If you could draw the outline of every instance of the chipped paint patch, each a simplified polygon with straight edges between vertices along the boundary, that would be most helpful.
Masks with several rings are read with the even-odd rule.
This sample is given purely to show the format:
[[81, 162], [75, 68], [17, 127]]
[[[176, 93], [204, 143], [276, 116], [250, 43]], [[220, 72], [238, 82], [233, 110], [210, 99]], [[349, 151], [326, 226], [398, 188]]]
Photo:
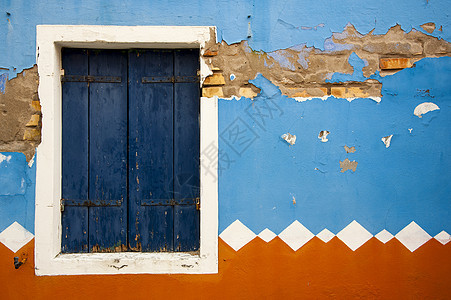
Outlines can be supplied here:
[[318, 134], [318, 139], [322, 140], [320, 141], [322, 142], [326, 142], [328, 141], [327, 137], [330, 133], [329, 131], [325, 130], [324, 131], [320, 131], [319, 136]]
[[368, 99], [375, 101], [376, 103], [380, 103], [381, 101], [381, 97], [375, 97], [371, 96], [367, 97], [338, 97], [330, 95], [329, 96], [315, 97], [293, 97], [294, 100], [298, 102], [301, 102], [310, 101], [314, 99], [319, 99], [325, 101], [332, 97], [336, 99], [343, 99], [349, 102], [351, 102], [357, 99], [363, 99], [361, 98]]
[[425, 23], [419, 26], [422, 28], [422, 29], [429, 33], [431, 33], [435, 30], [436, 26], [436, 24], [432, 22], [427, 22], [429, 23]]
[[423, 115], [429, 112], [440, 109], [435, 103], [429, 102], [425, 102], [420, 104], [414, 109], [414, 115], [419, 116], [417, 117], [422, 118], [422, 114]]
[[28, 163], [28, 167], [31, 168], [33, 165], [35, 160], [36, 152]]
[[[260, 49], [252, 49], [249, 41], [242, 40], [240, 43], [228, 44], [224, 41], [218, 44], [209, 45], [213, 51], [217, 51], [217, 55], [206, 57], [208, 64], [222, 71], [225, 76], [224, 97], [239, 95], [240, 88], [246, 87], [257, 74], [261, 74], [279, 88], [283, 95], [301, 102], [312, 99], [332, 95], [339, 98], [345, 98], [349, 101], [360, 98], [369, 98], [379, 103], [381, 99], [381, 83], [375, 79], [394, 74], [400, 70], [385, 70], [381, 68], [380, 63], [381, 56], [387, 58], [391, 61], [407, 57], [410, 65], [426, 57], [434, 57], [447, 56], [451, 51], [451, 44], [445, 40], [437, 38], [415, 30], [406, 33], [399, 25], [392, 27], [385, 35], [375, 35], [371, 32], [365, 35], [360, 34], [350, 23], [342, 33], [335, 33], [324, 41], [324, 50], [300, 44], [283, 49], [266, 52]], [[338, 87], [345, 89], [341, 95], [331, 94], [331, 88]], [[326, 93], [320, 93], [319, 89], [325, 89]], [[230, 79], [231, 74], [235, 75], [235, 80]], [[283, 24], [290, 27], [293, 25]]]
[[352, 170], [354, 173], [356, 170], [356, 168], [358, 164], [359, 163], [355, 161], [351, 161], [347, 158], [343, 161], [338, 162], [340, 163], [341, 172], [343, 173], [348, 170]]
[[345, 144], [344, 148], [347, 154], [348, 153], [354, 153], [356, 150], [355, 146], [349, 147], [346, 145]]
[[11, 159], [11, 155], [7, 156], [0, 153], [0, 164], [4, 161], [9, 162]]
[[288, 143], [291, 145], [294, 145], [296, 141], [296, 135], [293, 135], [289, 133], [285, 133], [287, 134], [284, 134], [280, 137], [283, 139]]
[[389, 148], [390, 146], [391, 140], [393, 136], [393, 133], [392, 135], [386, 136], [382, 138], [381, 139], [383, 143], [384, 143], [386, 148]]

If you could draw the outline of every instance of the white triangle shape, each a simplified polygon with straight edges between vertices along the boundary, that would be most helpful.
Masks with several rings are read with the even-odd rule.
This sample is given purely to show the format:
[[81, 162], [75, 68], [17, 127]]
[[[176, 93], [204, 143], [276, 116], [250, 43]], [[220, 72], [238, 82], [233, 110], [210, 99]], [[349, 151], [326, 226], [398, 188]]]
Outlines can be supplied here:
[[342, 230], [336, 236], [345, 243], [350, 249], [354, 251], [357, 249], [374, 236], [369, 232], [362, 226], [358, 222], [354, 220]]
[[220, 238], [230, 246], [236, 251], [237, 251], [256, 237], [255, 233], [253, 232], [242, 223], [238, 219], [230, 225], [220, 234]]
[[311, 239], [315, 236], [309, 230], [296, 220], [278, 235], [283, 241], [295, 251], [296, 251]]
[[10, 226], [0, 233], [0, 242], [2, 243], [12, 251], [15, 253], [21, 248], [33, 239], [34, 235], [17, 222], [13, 222]]
[[404, 228], [397, 234], [395, 236], [402, 244], [412, 252], [417, 249], [425, 243], [432, 238], [427, 232], [422, 229], [419, 225], [412, 221], [411, 223]]
[[317, 233], [317, 237], [321, 240], [326, 243], [330, 241], [335, 235], [330, 231], [326, 228], [327, 229], [323, 229], [318, 235]]
[[267, 228], [266, 227], [263, 231], [258, 234], [259, 235], [257, 236], [263, 240], [268, 243], [269, 242], [277, 236], [276, 234]]

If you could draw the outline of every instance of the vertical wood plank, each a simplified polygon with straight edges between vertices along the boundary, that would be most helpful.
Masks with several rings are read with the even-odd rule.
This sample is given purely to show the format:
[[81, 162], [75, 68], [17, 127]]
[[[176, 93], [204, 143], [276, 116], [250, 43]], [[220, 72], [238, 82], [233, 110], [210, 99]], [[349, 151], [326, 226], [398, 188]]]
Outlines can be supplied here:
[[142, 83], [142, 77], [152, 78], [173, 76], [173, 60], [172, 51], [166, 50], [132, 50], [129, 54], [129, 143], [130, 147], [129, 156], [130, 165], [129, 176], [130, 217], [129, 221], [130, 249], [137, 251], [173, 251], [173, 208], [169, 206], [142, 206], [140, 202], [144, 199], [150, 199], [156, 202], [172, 199], [173, 195], [172, 179], [173, 171], [173, 94], [172, 83]]
[[90, 159], [89, 164], [89, 198], [95, 200], [122, 200], [122, 206], [89, 207], [89, 249], [94, 252], [125, 251], [127, 246], [127, 120], [127, 55], [125, 51], [103, 50], [90, 50], [89, 61], [89, 75], [98, 76], [116, 76], [121, 77], [121, 83], [91, 83], [89, 91], [90, 99], [90, 106], [89, 115], [90, 119], [89, 146]]
[[[85, 82], [63, 82], [62, 88], [62, 198], [69, 199], [88, 199], [88, 84]], [[66, 207], [62, 213], [62, 253], [88, 252], [88, 207]], [[62, 59], [63, 67], [67, 75], [88, 75], [88, 58], [86, 50], [78, 49], [70, 49], [64, 48], [62, 51]]]
[[[174, 197], [177, 201], [187, 198], [196, 198], [200, 197], [200, 170], [199, 165], [200, 153], [199, 100], [200, 92], [199, 83], [176, 83], [175, 82], [174, 90]], [[194, 205], [186, 206], [181, 206], [175, 205], [174, 225], [175, 251], [194, 251], [199, 249], [200, 239], [199, 212]], [[199, 49], [184, 49], [182, 50], [175, 50], [174, 67], [174, 76], [196, 76], [199, 69]]]

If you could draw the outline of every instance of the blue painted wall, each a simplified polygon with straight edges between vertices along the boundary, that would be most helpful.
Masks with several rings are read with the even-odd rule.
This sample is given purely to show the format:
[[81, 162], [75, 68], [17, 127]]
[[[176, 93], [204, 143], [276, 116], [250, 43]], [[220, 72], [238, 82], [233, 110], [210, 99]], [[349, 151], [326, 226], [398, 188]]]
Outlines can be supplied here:
[[[239, 101], [220, 100], [219, 117], [220, 148], [224, 154], [221, 162], [223, 169], [219, 182], [219, 198], [220, 232], [237, 218], [257, 234], [266, 227], [278, 234], [296, 219], [315, 234], [327, 228], [336, 234], [354, 219], [374, 235], [384, 228], [395, 234], [413, 220], [433, 236], [443, 230], [451, 232], [451, 203], [450, 199], [451, 187], [449, 180], [451, 173], [451, 97], [449, 93], [449, 80], [451, 72], [451, 58], [423, 59], [414, 68], [402, 70], [394, 75], [381, 78], [383, 99], [379, 104], [369, 99], [359, 99], [349, 102], [345, 99], [330, 98], [326, 100], [316, 99], [299, 103], [282, 95], [276, 86], [260, 75], [252, 82], [263, 91], [254, 101], [243, 98]], [[421, 119], [413, 114], [415, 107], [424, 102], [435, 102], [441, 109], [425, 114]], [[341, 173], [339, 161], [347, 159], [359, 162], [355, 173], [351, 170]], [[296, 145], [291, 146], [279, 137], [286, 132], [297, 135]], [[321, 142], [318, 135], [323, 129], [331, 132], [326, 143]], [[390, 147], [386, 148], [380, 138], [393, 134]], [[346, 153], [344, 145], [356, 147], [356, 153]]]
[[34, 217], [35, 191], [36, 165], [33, 163], [28, 164], [24, 154], [20, 153], [10, 153], [4, 152], [0, 154], [0, 232], [16, 221], [32, 233], [34, 233]]
[[[369, 0], [356, 1], [352, 0], [333, 1], [329, 0], [309, 1], [288, 0], [284, 1], [255, 1], [237, 0], [197, 1], [193, 0], [177, 1], [93, 0], [89, 1], [51, 0], [32, 1], [22, 0], [3, 0], [0, 6], [0, 10], [2, 26], [0, 32], [0, 67], [7, 68], [12, 78], [23, 69], [31, 67], [35, 62], [35, 45], [36, 25], [41, 24], [133, 25], [217, 25], [219, 40], [225, 40], [228, 44], [248, 39], [251, 47], [256, 50], [271, 51], [304, 43], [321, 49], [328, 48], [330, 40], [325, 41], [334, 32], [341, 32], [347, 23], [352, 23], [360, 33], [368, 33], [374, 28], [374, 34], [384, 34], [391, 27], [399, 23], [406, 32], [414, 28], [421, 31], [420, 25], [427, 22], [434, 22], [438, 25], [433, 35], [451, 41], [451, 26], [448, 10], [449, 0], [436, 0], [432, 1], [420, 0], [379, 1]], [[250, 21], [252, 37], [248, 38], [248, 25]], [[437, 30], [442, 26], [442, 31]]]

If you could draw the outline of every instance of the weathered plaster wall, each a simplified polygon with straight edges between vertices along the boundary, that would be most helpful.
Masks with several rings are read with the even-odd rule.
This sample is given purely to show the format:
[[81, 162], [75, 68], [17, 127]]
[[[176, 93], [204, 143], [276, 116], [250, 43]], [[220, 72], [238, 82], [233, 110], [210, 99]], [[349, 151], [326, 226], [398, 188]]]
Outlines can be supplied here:
[[28, 161], [34, 156], [35, 149], [40, 142], [41, 115], [37, 89], [38, 87], [38, 80], [37, 67], [35, 66], [19, 73], [17, 77], [8, 81], [5, 75], [4, 90], [0, 94], [0, 105], [1, 113], [0, 128], [3, 128], [0, 132], [0, 151], [5, 152], [21, 152], [25, 154]]
[[[348, 24], [343, 32], [335, 33], [324, 42], [324, 50], [301, 44], [267, 53], [253, 50], [247, 41], [230, 45], [224, 42], [218, 45], [211, 45], [204, 55], [212, 68], [218, 68], [223, 71], [225, 85], [221, 94], [226, 97], [236, 96], [255, 97], [257, 89], [249, 87], [249, 80], [254, 79], [258, 73], [268, 79], [280, 89], [283, 95], [297, 99], [301, 101], [305, 98], [331, 96], [339, 98], [371, 97], [380, 98], [381, 83], [371, 76], [377, 74], [383, 76], [390, 75], [403, 68], [410, 67], [417, 61], [426, 57], [436, 57], [447, 56], [451, 54], [451, 44], [415, 30], [405, 33], [399, 25], [390, 28], [385, 35], [375, 35], [371, 32], [365, 35], [360, 34], [352, 25]], [[212, 78], [212, 82], [221, 83], [221, 78]]]
[[[446, 0], [384, 1], [247, 1], [183, 2], [118, 0], [79, 2], [46, 0], [42, 1], [6, 1], [1, 4], [0, 52], [0, 280], [5, 298], [130, 296], [130, 289], [139, 297], [210, 297], [220, 295], [225, 298], [308, 298], [331, 297], [403, 298], [408, 297], [446, 299], [451, 291], [450, 223], [451, 113], [449, 86], [451, 70], [451, 28], [448, 4]], [[33, 251], [35, 164], [34, 150], [40, 141], [41, 114], [37, 92], [35, 33], [37, 24], [164, 25], [217, 25], [219, 44], [209, 44], [202, 56], [214, 73], [204, 81], [203, 95], [207, 97], [219, 97], [219, 145], [211, 145], [219, 154], [219, 274], [206, 276], [158, 275], [34, 277]], [[14, 269], [13, 256], [26, 262], [18, 270]]]

